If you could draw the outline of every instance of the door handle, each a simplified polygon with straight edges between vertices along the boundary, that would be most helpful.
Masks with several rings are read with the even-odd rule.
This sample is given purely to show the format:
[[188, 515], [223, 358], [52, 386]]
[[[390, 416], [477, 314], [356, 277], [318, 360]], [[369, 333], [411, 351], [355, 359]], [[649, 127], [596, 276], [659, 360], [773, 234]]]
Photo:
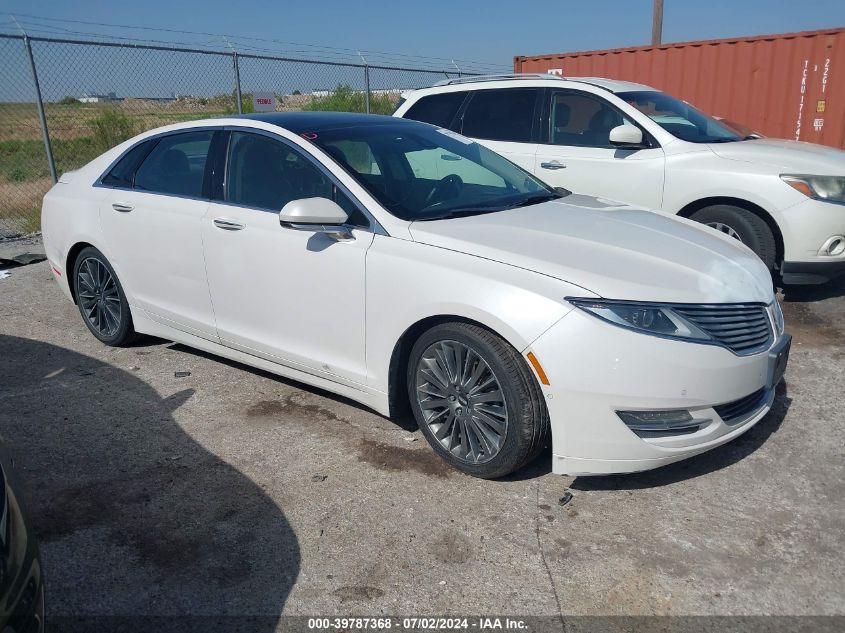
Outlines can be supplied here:
[[133, 210], [134, 206], [129, 204], [118, 202], [112, 203], [112, 208], [116, 211], [124, 213], [130, 212]]
[[224, 218], [217, 218], [213, 220], [213, 224], [218, 228], [229, 231], [236, 231], [244, 229], [246, 225], [232, 221]]
[[545, 169], [552, 170], [565, 169], [566, 165], [561, 163], [556, 160], [549, 162], [541, 162], [540, 166]]

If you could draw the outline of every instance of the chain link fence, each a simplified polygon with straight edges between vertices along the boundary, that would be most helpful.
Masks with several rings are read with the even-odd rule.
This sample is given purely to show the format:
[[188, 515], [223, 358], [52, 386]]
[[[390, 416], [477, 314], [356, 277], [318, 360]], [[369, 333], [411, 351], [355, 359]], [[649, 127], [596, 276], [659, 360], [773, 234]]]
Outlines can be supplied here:
[[0, 34], [0, 132], [0, 240], [39, 230], [41, 200], [57, 174], [80, 167], [109, 148], [145, 130], [176, 122], [252, 111], [253, 92], [274, 93], [277, 111], [340, 110], [391, 114], [402, 92], [460, 75], [457, 69], [438, 70], [298, 59], [187, 48], [21, 36]]

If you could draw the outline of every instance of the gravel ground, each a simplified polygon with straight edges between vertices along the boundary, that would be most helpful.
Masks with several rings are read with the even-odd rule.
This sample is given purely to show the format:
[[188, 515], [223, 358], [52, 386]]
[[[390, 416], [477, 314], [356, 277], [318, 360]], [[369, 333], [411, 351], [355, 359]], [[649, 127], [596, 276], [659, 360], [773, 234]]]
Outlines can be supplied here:
[[[738, 440], [697, 458], [641, 475], [573, 479], [550, 474], [550, 454], [505, 481], [480, 481], [457, 473], [438, 461], [412, 424], [392, 422], [347, 400], [168, 342], [148, 339], [133, 347], [115, 350], [97, 343], [53, 282], [46, 262], [13, 269], [0, 283], [0, 433], [11, 446], [41, 543], [50, 614], [456, 614], [585, 615], [718, 614], [845, 615], [845, 428], [840, 408], [845, 392], [845, 284], [787, 292], [784, 302], [788, 328], [795, 336], [790, 365], [771, 414]], [[567, 505], [558, 504], [567, 489], [575, 495]]]

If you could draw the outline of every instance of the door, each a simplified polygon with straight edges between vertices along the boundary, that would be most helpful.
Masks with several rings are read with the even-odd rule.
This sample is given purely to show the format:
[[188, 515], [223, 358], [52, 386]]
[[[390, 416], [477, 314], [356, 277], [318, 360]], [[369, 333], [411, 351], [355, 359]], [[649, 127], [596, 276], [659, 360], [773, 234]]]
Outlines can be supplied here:
[[202, 198], [206, 161], [214, 130], [202, 130], [171, 134], [148, 141], [130, 151], [102, 180], [102, 185], [109, 188], [100, 208], [100, 218], [108, 253], [132, 302], [147, 312], [152, 319], [180, 330], [216, 341], [216, 331], [204, 264], [201, 231], [202, 220], [208, 208], [208, 200]]
[[542, 92], [540, 88], [508, 88], [506, 89], [480, 90], [472, 92], [469, 101], [460, 117], [460, 131], [464, 135], [474, 139], [530, 172], [534, 170], [534, 159], [537, 148], [535, 125], [539, 105], [539, 97]]
[[[307, 372], [343, 382], [364, 384], [366, 380], [365, 355], [365, 257], [374, 237], [366, 217], [322, 167], [280, 138], [255, 133], [232, 131], [226, 149], [226, 178], [222, 201], [212, 203], [202, 224], [208, 282], [215, 310], [219, 336], [224, 345]], [[341, 243], [324, 234], [281, 227], [278, 213], [288, 201], [312, 197], [332, 198], [348, 212], [354, 240]]]
[[552, 90], [550, 96], [548, 129], [538, 147], [532, 172], [552, 186], [561, 186], [578, 193], [603, 197], [653, 209], [660, 209], [662, 202], [665, 158], [663, 150], [657, 146], [641, 149], [618, 149], [609, 143], [610, 130], [624, 123], [634, 124], [605, 99], [591, 93], [575, 90]]

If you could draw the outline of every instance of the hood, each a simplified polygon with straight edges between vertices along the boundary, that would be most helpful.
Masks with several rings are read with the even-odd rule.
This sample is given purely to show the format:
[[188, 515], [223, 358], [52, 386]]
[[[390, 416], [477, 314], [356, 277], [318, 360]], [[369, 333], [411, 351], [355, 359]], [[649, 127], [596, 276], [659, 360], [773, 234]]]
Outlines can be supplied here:
[[771, 276], [761, 261], [748, 249], [735, 240], [691, 221], [635, 208], [590, 196], [572, 194], [560, 200], [478, 216], [412, 223], [410, 230], [415, 241], [488, 259], [540, 273], [580, 286], [604, 298], [629, 300], [689, 303], [770, 302], [773, 297]]
[[845, 151], [812, 143], [775, 139], [756, 139], [752, 140], [708, 145], [715, 154], [725, 159], [769, 165], [789, 173], [821, 175], [845, 175]]

